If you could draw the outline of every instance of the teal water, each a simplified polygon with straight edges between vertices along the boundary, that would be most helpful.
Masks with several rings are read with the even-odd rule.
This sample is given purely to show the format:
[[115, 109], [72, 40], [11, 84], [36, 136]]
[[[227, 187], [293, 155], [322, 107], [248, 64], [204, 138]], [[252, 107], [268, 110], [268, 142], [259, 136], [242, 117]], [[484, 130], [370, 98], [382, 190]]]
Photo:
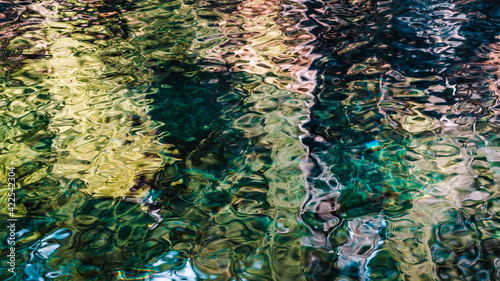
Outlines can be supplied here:
[[[1, 193], [0, 280], [470, 280], [500, 280], [499, 170], [500, 154], [499, 106], [500, 6], [494, 1], [234, 0], [223, 1], [115, 0], [0, 1], [0, 163]], [[9, 222], [15, 216], [15, 264], [9, 264]], [[10, 194], [15, 193], [16, 205], [12, 215], [8, 207]], [[13, 192], [8, 186], [11, 177], [19, 184]]]

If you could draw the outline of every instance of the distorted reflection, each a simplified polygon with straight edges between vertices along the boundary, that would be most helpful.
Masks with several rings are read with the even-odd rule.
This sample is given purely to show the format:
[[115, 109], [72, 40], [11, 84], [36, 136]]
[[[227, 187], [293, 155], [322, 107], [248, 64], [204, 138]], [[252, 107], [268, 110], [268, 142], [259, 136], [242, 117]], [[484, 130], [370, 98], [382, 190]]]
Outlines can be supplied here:
[[[2, 280], [495, 280], [500, 278], [498, 202], [500, 143], [498, 127], [500, 8], [494, 1], [260, 0], [223, 1], [173, 0], [17, 0], [0, 2], [0, 88], [1, 178], [7, 183], [8, 167], [15, 167], [19, 188], [16, 192], [16, 275], [9, 272], [7, 262], [0, 263]], [[9, 232], [1, 231], [1, 256], [7, 257]], [[7, 206], [9, 190], [1, 185], [3, 206]], [[9, 218], [8, 208], [2, 208], [1, 217]]]

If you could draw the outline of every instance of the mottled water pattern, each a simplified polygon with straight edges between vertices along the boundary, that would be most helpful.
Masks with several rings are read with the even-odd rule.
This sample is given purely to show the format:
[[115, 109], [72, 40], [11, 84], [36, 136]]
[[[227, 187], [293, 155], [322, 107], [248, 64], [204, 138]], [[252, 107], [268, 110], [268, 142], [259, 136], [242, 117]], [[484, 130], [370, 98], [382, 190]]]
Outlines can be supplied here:
[[496, 280], [500, 280], [500, 132], [499, 127], [500, 5], [494, 1], [256, 0], [18, 0], [0, 2], [0, 144], [1, 212], [2, 221], [7, 221], [7, 167], [16, 167], [17, 191], [16, 276], [7, 271], [7, 228], [0, 231], [0, 280]]

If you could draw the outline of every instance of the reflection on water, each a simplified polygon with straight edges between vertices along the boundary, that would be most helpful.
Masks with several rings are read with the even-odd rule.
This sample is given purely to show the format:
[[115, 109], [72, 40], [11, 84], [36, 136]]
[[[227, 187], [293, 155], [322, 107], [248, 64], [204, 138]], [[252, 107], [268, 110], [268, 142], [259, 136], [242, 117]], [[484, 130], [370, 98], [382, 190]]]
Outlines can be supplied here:
[[[499, 278], [498, 174], [500, 154], [498, 127], [498, 3], [481, 1], [350, 1], [246, 0], [242, 1], [114, 0], [79, 0], [47, 1], [0, 1], [1, 174], [6, 183], [7, 167], [16, 167], [16, 177], [21, 187], [17, 192], [16, 275], [2, 261], [1, 280], [494, 280]], [[1, 231], [2, 257], [6, 257], [8, 231]], [[2, 205], [7, 206], [7, 186], [2, 185]], [[7, 220], [7, 208], [1, 208], [2, 217]]]

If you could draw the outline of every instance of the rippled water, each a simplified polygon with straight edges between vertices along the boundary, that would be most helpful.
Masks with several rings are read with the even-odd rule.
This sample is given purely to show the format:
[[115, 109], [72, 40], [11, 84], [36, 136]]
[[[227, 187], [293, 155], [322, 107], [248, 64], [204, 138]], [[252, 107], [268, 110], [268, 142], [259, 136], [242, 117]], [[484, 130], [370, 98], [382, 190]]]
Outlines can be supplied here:
[[[1, 216], [6, 225], [0, 232], [1, 280], [463, 280], [500, 280], [500, 111], [500, 6], [496, 1], [364, 0], [56, 0], [8, 1], [0, 1], [0, 132]], [[16, 167], [16, 256], [15, 275], [8, 271], [8, 167]]]

